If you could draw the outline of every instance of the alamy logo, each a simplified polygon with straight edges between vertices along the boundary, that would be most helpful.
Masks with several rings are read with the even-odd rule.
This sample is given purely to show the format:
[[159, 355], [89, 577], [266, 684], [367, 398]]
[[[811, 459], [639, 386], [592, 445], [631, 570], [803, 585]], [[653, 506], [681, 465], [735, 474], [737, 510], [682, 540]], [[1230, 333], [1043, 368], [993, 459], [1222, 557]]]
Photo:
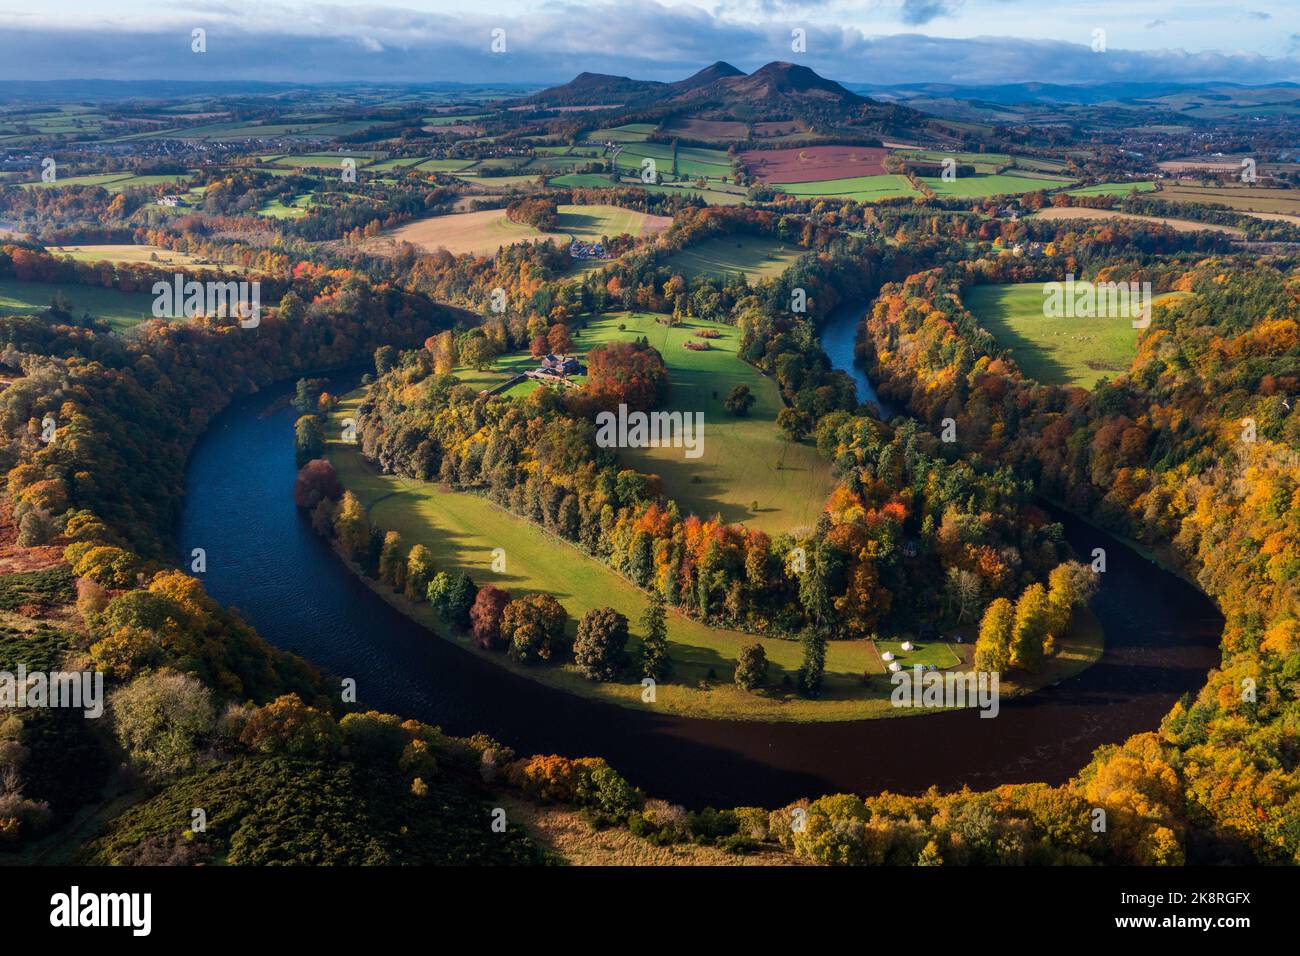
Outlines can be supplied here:
[[171, 283], [160, 281], [153, 284], [152, 293], [155, 297], [152, 308], [153, 316], [159, 318], [192, 318], [202, 315], [222, 315], [238, 317], [241, 328], [256, 328], [260, 323], [260, 281], [207, 281], [187, 280], [183, 274], [176, 273]]
[[1043, 315], [1047, 318], [1133, 318], [1133, 328], [1146, 328], [1150, 325], [1152, 293], [1150, 282], [1102, 282], [1076, 281], [1073, 274], [1068, 274], [1064, 283], [1048, 282], [1043, 285]]
[[0, 671], [0, 708], [61, 708], [82, 709], [86, 718], [99, 718], [104, 710], [103, 673], [96, 671], [63, 672], [28, 672], [24, 664], [19, 664], [16, 675], [8, 671]]
[[629, 412], [626, 404], [619, 404], [617, 414], [604, 410], [596, 416], [597, 431], [596, 444], [603, 448], [629, 448], [666, 447], [683, 448], [685, 458], [698, 459], [704, 452], [704, 412], [687, 413], [658, 411], [649, 413], [639, 411]]
[[890, 682], [895, 688], [891, 695], [891, 705], [900, 708], [963, 708], [974, 706], [980, 708], [980, 718], [992, 718], [998, 715], [1000, 708], [999, 674], [995, 672], [974, 671], [956, 672], [925, 671], [921, 665], [914, 665], [910, 672], [904, 668], [890, 674]]
[[148, 936], [151, 931], [151, 893], [82, 893], [77, 885], [73, 885], [68, 893], [56, 893], [51, 898], [50, 925], [57, 928], [97, 927], [129, 927], [136, 937]]

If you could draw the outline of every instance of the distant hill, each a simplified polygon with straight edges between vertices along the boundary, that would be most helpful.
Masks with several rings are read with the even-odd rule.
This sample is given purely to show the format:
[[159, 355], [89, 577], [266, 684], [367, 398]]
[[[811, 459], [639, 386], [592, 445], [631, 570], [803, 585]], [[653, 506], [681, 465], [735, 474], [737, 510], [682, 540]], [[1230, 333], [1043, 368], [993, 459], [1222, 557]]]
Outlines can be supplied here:
[[896, 130], [924, 123], [924, 115], [905, 106], [875, 102], [804, 66], [786, 62], [771, 62], [748, 74], [721, 60], [685, 79], [667, 83], [585, 72], [568, 83], [544, 90], [523, 101], [543, 106], [617, 105], [650, 117], [668, 115], [748, 122], [790, 119], [827, 129], [841, 125]]

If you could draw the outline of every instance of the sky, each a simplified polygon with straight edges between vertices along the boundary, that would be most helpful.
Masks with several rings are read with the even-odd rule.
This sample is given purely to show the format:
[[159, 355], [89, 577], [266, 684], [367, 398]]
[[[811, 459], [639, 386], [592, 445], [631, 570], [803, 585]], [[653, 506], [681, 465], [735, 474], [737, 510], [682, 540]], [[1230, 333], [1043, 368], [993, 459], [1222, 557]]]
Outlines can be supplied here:
[[[1069, 84], [1109, 81], [1227, 81], [1250, 84], [1300, 80], [1300, 0], [1080, 0], [681, 0], [406, 0], [353, 4], [283, 0], [58, 0], [46, 5], [0, 0], [0, 80], [113, 79], [263, 80], [301, 83], [394, 82], [546, 83], [566, 81], [582, 70], [653, 79], [679, 79], [720, 58], [748, 71], [774, 59], [802, 63], [840, 82], [882, 85], [923, 82], [982, 84], [1038, 81]], [[193, 30], [205, 30], [206, 53], [192, 51]], [[792, 50], [792, 30], [803, 30], [804, 50]]]

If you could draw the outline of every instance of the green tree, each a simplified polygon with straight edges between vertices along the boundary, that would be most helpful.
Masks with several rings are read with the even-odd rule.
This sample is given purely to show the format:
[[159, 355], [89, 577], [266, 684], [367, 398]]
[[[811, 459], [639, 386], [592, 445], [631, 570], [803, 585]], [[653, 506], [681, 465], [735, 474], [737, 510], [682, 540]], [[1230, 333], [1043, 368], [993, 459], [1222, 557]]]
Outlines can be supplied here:
[[802, 440], [810, 431], [812, 427], [812, 418], [806, 413], [794, 408], [784, 408], [777, 414], [776, 423], [789, 440], [794, 441]]
[[315, 415], [303, 415], [297, 419], [294, 426], [295, 434], [295, 453], [296, 465], [301, 468], [308, 462], [322, 457], [324, 450], [324, 439], [319, 418]]
[[110, 704], [115, 734], [131, 760], [152, 777], [160, 778], [190, 769], [196, 762], [201, 745], [214, 728], [216, 719], [211, 692], [194, 677], [164, 669], [139, 676], [112, 694]]
[[392, 345], [384, 345], [377, 348], [374, 353], [374, 362], [375, 370], [378, 375], [383, 375], [395, 368], [398, 361], [398, 352]]
[[729, 413], [737, 417], [746, 417], [757, 399], [746, 384], [738, 384], [731, 389], [724, 400], [724, 404]]
[[592, 680], [607, 681], [616, 679], [626, 665], [625, 647], [628, 636], [628, 622], [626, 617], [612, 608], [606, 607], [588, 611], [579, 622], [574, 649], [574, 660], [582, 674]]
[[672, 672], [672, 662], [669, 656], [667, 636], [666, 603], [662, 593], [655, 587], [650, 593], [650, 597], [641, 622], [644, 632], [641, 651], [642, 675], [658, 681], [665, 680]]
[[769, 663], [763, 646], [756, 642], [742, 646], [738, 656], [734, 679], [736, 684], [747, 691], [751, 691], [765, 683], [768, 675]]
[[804, 631], [801, 638], [803, 657], [797, 676], [797, 680], [800, 690], [806, 697], [813, 698], [819, 696], [824, 677], [826, 649], [826, 636], [820, 627], [808, 627]]

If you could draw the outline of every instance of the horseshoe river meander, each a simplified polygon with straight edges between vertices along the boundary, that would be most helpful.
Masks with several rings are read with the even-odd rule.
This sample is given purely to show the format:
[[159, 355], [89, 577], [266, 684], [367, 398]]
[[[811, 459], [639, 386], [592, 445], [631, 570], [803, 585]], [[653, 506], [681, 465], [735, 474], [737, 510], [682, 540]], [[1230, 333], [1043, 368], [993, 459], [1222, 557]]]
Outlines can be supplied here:
[[[1080, 555], [1104, 546], [1109, 566], [1092, 608], [1104, 627], [1106, 645], [1101, 661], [1079, 675], [1028, 697], [1003, 702], [997, 719], [980, 719], [975, 709], [908, 718], [801, 724], [705, 720], [654, 714], [578, 698], [519, 677], [436, 637], [385, 603], [351, 573], [294, 508], [291, 491], [295, 473], [291, 409], [281, 400], [291, 383], [231, 403], [196, 445], [188, 467], [185, 507], [177, 534], [182, 555], [199, 546], [207, 551], [206, 587], [215, 598], [236, 608], [270, 642], [301, 654], [334, 674], [355, 678], [362, 705], [439, 724], [451, 734], [489, 733], [523, 753], [597, 754], [650, 794], [694, 806], [777, 805], [799, 797], [836, 792], [918, 791], [1032, 781], [1061, 782], [1082, 767], [1096, 747], [1154, 727], [1178, 697], [1199, 687], [1216, 661], [1221, 619], [1209, 601], [1189, 585], [1078, 518], [1059, 512], [1071, 543]], [[875, 398], [865, 375], [853, 365], [853, 338], [862, 307], [837, 312], [823, 330], [822, 343], [835, 365], [853, 375], [863, 398]]]

